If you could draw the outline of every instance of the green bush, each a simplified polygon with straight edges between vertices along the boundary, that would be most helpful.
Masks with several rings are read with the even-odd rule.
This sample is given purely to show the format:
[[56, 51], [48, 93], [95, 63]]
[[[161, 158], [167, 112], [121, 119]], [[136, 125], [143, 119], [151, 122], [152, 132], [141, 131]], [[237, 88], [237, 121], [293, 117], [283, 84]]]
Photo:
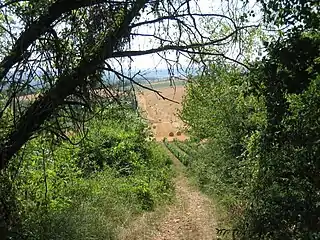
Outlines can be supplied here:
[[[148, 132], [146, 126], [133, 110], [112, 106], [105, 109], [102, 114], [92, 119], [87, 125], [87, 136], [78, 146], [62, 140], [54, 145], [48, 135], [44, 133], [29, 142], [14, 160], [7, 170], [11, 187], [12, 199], [1, 194], [2, 199], [7, 199], [9, 206], [13, 206], [18, 214], [14, 217], [20, 220], [11, 228], [10, 235], [15, 239], [115, 239], [119, 227], [124, 225], [136, 214], [145, 210], [151, 210], [157, 205], [162, 204], [171, 197], [173, 188], [171, 183], [172, 173], [170, 158], [156, 142], [146, 142]], [[82, 138], [78, 133], [69, 138], [76, 142]]]
[[226, 208], [235, 227], [243, 230], [243, 239], [319, 239], [320, 225], [319, 191], [320, 187], [319, 174], [320, 167], [319, 162], [320, 151], [319, 144], [320, 75], [319, 46], [319, 33], [301, 33], [293, 32], [284, 39], [270, 45], [268, 55], [249, 72], [243, 72], [233, 66], [214, 65], [201, 77], [197, 77], [188, 84], [181, 117], [190, 127], [190, 133], [200, 140], [205, 139], [204, 148], [197, 148], [198, 156], [189, 166], [202, 188], [216, 197]]
[[247, 212], [246, 217], [251, 239], [259, 239], [261, 234], [267, 239], [320, 239], [316, 234], [320, 232], [319, 217], [320, 210], [319, 205], [319, 191], [320, 187], [318, 179], [320, 167], [319, 162], [320, 150], [318, 142], [319, 138], [320, 76], [319, 46], [320, 42], [319, 34], [299, 34], [295, 33], [283, 42], [277, 43], [272, 46], [268, 57], [264, 61], [257, 75], [263, 84], [258, 90], [265, 96], [268, 115], [266, 129], [262, 132], [259, 144], [259, 171], [258, 178], [252, 193], [252, 206]]
[[225, 65], [213, 65], [203, 76], [194, 78], [187, 87], [187, 93], [183, 102], [183, 109], [180, 114], [183, 120], [191, 127], [190, 133], [201, 139], [206, 139], [206, 142], [201, 144], [197, 148], [195, 143], [189, 143], [190, 147], [194, 148], [197, 153], [193, 155], [193, 160], [190, 169], [195, 175], [201, 187], [206, 191], [214, 195], [226, 207], [228, 211], [241, 218], [241, 212], [246, 204], [249, 196], [249, 192], [256, 177], [258, 169], [257, 159], [250, 154], [250, 143], [252, 143], [266, 124], [265, 112], [265, 108], [262, 101], [249, 93], [251, 87], [248, 74], [242, 73], [241, 70]]

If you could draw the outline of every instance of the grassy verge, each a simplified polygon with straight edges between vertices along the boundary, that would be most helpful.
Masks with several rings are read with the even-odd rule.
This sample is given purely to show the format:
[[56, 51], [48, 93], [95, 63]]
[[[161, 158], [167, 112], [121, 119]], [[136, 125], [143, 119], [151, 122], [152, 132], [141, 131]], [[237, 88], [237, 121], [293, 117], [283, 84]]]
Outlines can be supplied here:
[[164, 143], [165, 145], [175, 157], [179, 159], [185, 166], [188, 166], [192, 160], [192, 157], [189, 155], [179, 147], [178, 148], [177, 141], [175, 141], [171, 142], [171, 143], [166, 140], [168, 139], [164, 139]]
[[[58, 141], [52, 145], [52, 138], [44, 134], [30, 141], [9, 168], [7, 174], [13, 188], [11, 192], [16, 202], [7, 201], [11, 206], [15, 206], [13, 210], [17, 220], [10, 230], [9, 236], [15, 239], [85, 239], [117, 239], [120, 230], [127, 226], [138, 215], [144, 212], [152, 210], [170, 200], [173, 194], [172, 178], [173, 174], [171, 159], [160, 145], [153, 141], [147, 141], [148, 132], [145, 125], [135, 112], [128, 109], [123, 111], [112, 107], [104, 110], [104, 114], [91, 120], [87, 128], [87, 138], [79, 144], [74, 145], [66, 141]], [[81, 136], [76, 133], [70, 138], [75, 142], [79, 141]], [[9, 198], [2, 191], [1, 198]]]

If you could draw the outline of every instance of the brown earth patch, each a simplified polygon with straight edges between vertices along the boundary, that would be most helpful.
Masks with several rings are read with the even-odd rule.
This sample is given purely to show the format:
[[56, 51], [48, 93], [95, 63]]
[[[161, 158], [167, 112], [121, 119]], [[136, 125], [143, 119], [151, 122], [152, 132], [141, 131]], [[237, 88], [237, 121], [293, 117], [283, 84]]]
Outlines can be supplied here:
[[173, 138], [169, 136], [169, 132], [175, 133], [179, 131], [182, 135], [175, 137], [182, 141], [188, 138], [181, 130], [184, 128], [184, 124], [178, 116], [178, 112], [181, 108], [181, 102], [184, 94], [185, 88], [182, 86], [178, 86], [175, 88], [169, 87], [160, 89], [161, 94], [165, 97], [172, 100], [177, 102], [177, 103], [167, 100], [162, 100], [162, 98], [155, 93], [149, 90], [142, 90], [137, 96], [138, 104], [143, 113], [145, 118], [147, 118], [150, 124], [156, 127], [152, 127], [152, 131], [157, 141], [161, 141], [166, 137], [170, 142]]

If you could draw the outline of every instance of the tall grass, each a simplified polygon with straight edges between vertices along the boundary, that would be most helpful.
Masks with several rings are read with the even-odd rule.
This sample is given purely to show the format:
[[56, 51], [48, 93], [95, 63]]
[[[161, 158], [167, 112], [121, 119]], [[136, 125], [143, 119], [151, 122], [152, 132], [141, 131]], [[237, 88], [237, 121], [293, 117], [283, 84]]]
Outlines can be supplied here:
[[[171, 180], [173, 175], [171, 159], [157, 143], [147, 141], [148, 132], [145, 125], [134, 111], [127, 109], [121, 113], [121, 109], [111, 107], [110, 109], [105, 109], [104, 115], [92, 119], [88, 126], [87, 138], [77, 146], [65, 141], [61, 141], [53, 145], [49, 136], [44, 134], [30, 141], [8, 168], [8, 174], [12, 187], [11, 192], [15, 202], [8, 202], [15, 207], [17, 222], [11, 226], [9, 236], [13, 239], [62, 239], [71, 240], [80, 239], [89, 240], [116, 239], [120, 231], [141, 212], [153, 210], [157, 206], [165, 203], [171, 199], [173, 186]], [[9, 199], [6, 195], [1, 194], [1, 199]], [[76, 133], [72, 138], [76, 140], [80, 138]]]

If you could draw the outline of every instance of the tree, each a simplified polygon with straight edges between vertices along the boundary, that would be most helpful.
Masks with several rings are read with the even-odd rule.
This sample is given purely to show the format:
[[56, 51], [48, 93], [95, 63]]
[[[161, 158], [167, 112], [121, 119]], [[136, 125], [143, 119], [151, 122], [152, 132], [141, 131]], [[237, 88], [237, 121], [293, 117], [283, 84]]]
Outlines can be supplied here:
[[[265, 44], [266, 56], [254, 63], [254, 67], [244, 74], [235, 75], [229, 70], [222, 71], [214, 65], [208, 72], [198, 77], [188, 85], [182, 113], [182, 117], [189, 125], [193, 134], [200, 138], [208, 138], [206, 155], [201, 152], [192, 169], [198, 175], [199, 183], [222, 198], [228, 199], [228, 204], [239, 204], [241, 210], [241, 220], [234, 218], [235, 227], [243, 230], [242, 239], [319, 239], [319, 224], [320, 220], [319, 195], [320, 184], [319, 177], [319, 149], [320, 67], [319, 3], [315, 1], [285, 1], [261, 0], [264, 10], [266, 23], [281, 30], [279, 35], [269, 37], [273, 40]], [[237, 199], [244, 200], [240, 205]], [[230, 194], [234, 200], [230, 202]], [[230, 81], [234, 76], [236, 80]]]
[[[147, 54], [164, 52], [172, 50], [177, 51], [181, 55], [191, 55], [205, 53], [206, 47], [218, 44], [226, 44], [234, 39], [239, 31], [246, 27], [235, 22], [228, 16], [215, 13], [202, 13], [195, 11], [195, 2], [183, 0], [171, 1], [158, 1], [138, 0], [132, 1], [88, 0], [58, 0], [54, 1], [43, 0], [31, 1], [15, 0], [1, 2], [1, 39], [7, 38], [10, 40], [2, 43], [2, 60], [0, 64], [0, 82], [1, 92], [5, 92], [1, 99], [3, 105], [0, 110], [1, 122], [12, 105], [13, 117], [8, 120], [7, 133], [0, 137], [0, 170], [5, 169], [11, 159], [28, 140], [44, 129], [51, 131], [62, 136], [67, 125], [61, 121], [74, 119], [73, 107], [80, 104], [90, 111], [90, 89], [94, 88], [97, 82], [105, 86], [104, 90], [109, 97], [114, 97], [102, 79], [102, 71], [115, 73], [117, 77], [136, 83], [133, 79], [118, 71], [113, 65], [111, 59], [128, 58]], [[204, 36], [199, 26], [199, 19], [209, 21], [216, 18], [227, 24], [231, 30], [227, 34], [213, 38]], [[152, 39], [155, 43], [153, 48], [138, 50], [130, 50], [130, 43], [134, 37], [146, 37]], [[39, 93], [38, 98], [31, 100], [24, 109], [18, 96], [22, 92], [30, 89]], [[140, 32], [149, 27], [154, 29], [154, 34], [147, 34]], [[220, 52], [213, 55], [222, 55]]]
[[268, 55], [263, 59], [252, 73], [255, 88], [264, 99], [266, 108], [266, 127], [261, 133], [261, 138], [257, 148], [259, 152], [259, 172], [256, 183], [252, 192], [251, 206], [247, 213], [247, 224], [250, 234], [249, 239], [261, 239], [261, 235], [266, 239], [319, 239], [319, 182], [318, 178], [319, 168], [319, 147], [318, 143], [319, 133], [319, 75], [320, 70], [319, 59], [320, 54], [319, 21], [319, 4], [314, 1], [270, 1], [262, 1], [264, 8], [266, 20], [279, 27], [288, 26], [275, 41], [267, 44]]
[[320, 6], [318, 1], [310, 0], [282, 1], [270, 0], [257, 0], [262, 4], [264, 15], [265, 22], [279, 27], [288, 26], [292, 29], [292, 27], [302, 30], [313, 29], [317, 29], [320, 23], [319, 14]]

